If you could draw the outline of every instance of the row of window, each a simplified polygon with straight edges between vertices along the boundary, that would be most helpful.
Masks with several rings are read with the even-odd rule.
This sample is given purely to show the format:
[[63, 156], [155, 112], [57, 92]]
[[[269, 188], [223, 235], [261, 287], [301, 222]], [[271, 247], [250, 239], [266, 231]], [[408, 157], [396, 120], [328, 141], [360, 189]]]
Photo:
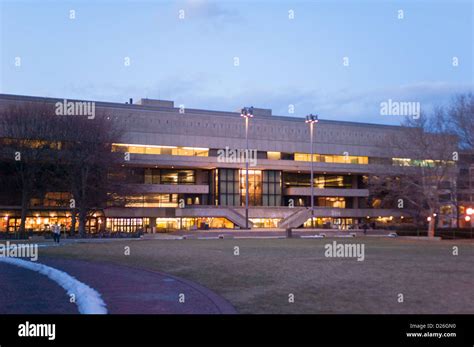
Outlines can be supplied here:
[[181, 170], [159, 169], [145, 169], [144, 176], [144, 183], [147, 184], [195, 184], [195, 170]]
[[[112, 144], [112, 151], [134, 154], [161, 155], [186, 156], [207, 156], [217, 151], [207, 148], [168, 146], [131, 144], [117, 144]], [[322, 154], [313, 154], [313, 162], [344, 164], [352, 164], [365, 165], [369, 164], [369, 158], [365, 156], [336, 155]], [[17, 140], [6, 138], [2, 138], [1, 143], [5, 145], [11, 145], [21, 141], [19, 145], [31, 148], [41, 148], [60, 149], [63, 147], [61, 142], [37, 140]], [[311, 161], [311, 154], [305, 153], [287, 153], [267, 151], [268, 152], [259, 152], [259, 159], [279, 160]], [[425, 160], [405, 158], [392, 158], [392, 165], [399, 166], [433, 167], [439, 164], [454, 164], [453, 161], [432, 160], [430, 159]], [[375, 163], [379, 158], [373, 158]], [[385, 158], [380, 158], [385, 163]]]
[[[365, 164], [365, 165], [369, 163], [368, 157], [363, 156], [335, 155], [331, 155], [313, 154], [313, 162], [331, 163], [352, 164]], [[301, 153], [294, 153], [294, 161], [307, 161], [307, 162], [311, 161], [311, 154]]]
[[18, 140], [19, 139], [5, 138], [0, 138], [0, 145], [10, 146], [14, 145], [15, 146], [28, 148], [35, 149], [50, 149], [61, 150], [63, 147], [63, 143], [59, 141], [39, 140], [26, 139], [22, 139]]
[[[248, 177], [248, 198], [250, 206], [280, 206], [282, 193], [281, 180], [281, 171], [267, 170], [263, 171], [259, 170], [249, 170]], [[227, 169], [219, 169], [217, 177], [218, 183], [218, 193], [219, 199], [218, 203], [223, 206], [237, 206], [245, 204], [247, 191], [246, 187], [247, 179], [245, 170]]]
[[123, 183], [148, 184], [196, 184], [196, 174], [195, 170], [169, 169], [133, 168], [121, 168], [112, 170], [109, 172], [108, 176], [111, 181]]
[[[313, 177], [314, 181], [314, 187], [317, 188], [346, 188], [344, 189], [352, 188], [352, 176], [344, 175], [316, 175]], [[283, 172], [283, 180], [286, 187], [310, 187], [310, 174]]]
[[[338, 208], [352, 208], [354, 198], [336, 197], [315, 197], [314, 204], [315, 207]], [[311, 206], [311, 198], [306, 196], [302, 197], [303, 196], [285, 196], [284, 201], [285, 206], [297, 206], [301, 207], [306, 206]]]
[[[216, 150], [207, 148], [183, 147], [165, 146], [156, 146], [121, 144], [112, 144], [112, 151], [117, 152], [121, 152], [135, 154], [162, 155], [193, 156], [215, 156], [217, 152]], [[313, 157], [314, 162], [337, 163], [360, 164], [368, 164], [368, 157], [360, 156], [330, 155], [314, 154]], [[311, 155], [304, 153], [286, 153], [269, 151], [267, 152], [260, 152], [258, 158], [262, 159], [277, 160], [311, 161]]]
[[131, 145], [127, 144], [112, 144], [112, 152], [121, 152], [135, 154], [160, 155], [188, 156], [209, 156], [209, 149], [207, 148], [186, 147], [164, 146]]
[[433, 167], [441, 165], [454, 165], [454, 161], [434, 160], [424, 160], [405, 158], [392, 158], [392, 164], [395, 166], [405, 166], [426, 167]]
[[193, 205], [207, 204], [207, 198], [203, 200], [201, 195], [189, 194], [184, 195], [182, 194], [131, 194], [133, 195], [119, 196], [108, 202], [109, 206], [126, 207], [170, 207], [174, 208], [179, 207], [183, 207]]
[[[112, 151], [117, 152], [127, 152], [133, 154], [164, 155], [191, 156], [215, 156], [216, 150], [207, 148], [167, 146], [156, 146], [120, 144], [112, 144]], [[338, 155], [326, 154], [313, 154], [313, 162], [343, 164], [350, 164], [365, 165], [369, 164], [369, 157], [365, 156]], [[259, 152], [258, 158], [262, 159], [277, 160], [289, 160], [311, 162], [311, 154], [305, 153], [286, 153], [270, 151], [264, 152]], [[438, 160], [421, 160], [405, 158], [392, 158], [392, 165], [399, 166], [411, 166], [432, 167], [439, 163], [445, 163], [444, 161]], [[384, 163], [386, 162], [385, 158], [381, 158]], [[374, 158], [375, 164], [378, 158]], [[448, 164], [453, 163], [448, 161]]]
[[[126, 168], [122, 168], [109, 172], [109, 178], [115, 182], [144, 184], [196, 184], [196, 170], [178, 169]], [[253, 179], [260, 177], [254, 184], [258, 188], [258, 182], [263, 180], [264, 184], [263, 189], [264, 194], [281, 194], [281, 186], [280, 182], [283, 180], [285, 187], [310, 187], [310, 174], [306, 173], [300, 173], [284, 172], [273, 170], [249, 170]], [[314, 179], [314, 188], [343, 188], [348, 189], [352, 188], [353, 176], [347, 175], [327, 175], [315, 174]], [[220, 184], [219, 189], [221, 193], [239, 194], [239, 184], [240, 180], [239, 171], [235, 169], [220, 169], [219, 174]], [[201, 184], [208, 184], [208, 175], [206, 171], [202, 177]]]

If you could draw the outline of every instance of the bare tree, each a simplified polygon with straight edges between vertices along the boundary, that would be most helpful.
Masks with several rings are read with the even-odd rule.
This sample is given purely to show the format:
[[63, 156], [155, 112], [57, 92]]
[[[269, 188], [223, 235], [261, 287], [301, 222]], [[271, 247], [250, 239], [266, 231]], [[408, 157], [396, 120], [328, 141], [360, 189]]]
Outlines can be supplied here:
[[450, 106], [447, 110], [443, 110], [445, 120], [449, 126], [451, 132], [458, 136], [460, 143], [460, 147], [463, 149], [473, 151], [474, 149], [474, 95], [470, 93], [468, 94], [463, 94], [455, 96]]
[[4, 107], [0, 112], [0, 137], [3, 143], [2, 158], [4, 164], [12, 168], [13, 175], [6, 178], [21, 192], [21, 216], [20, 233], [24, 232], [26, 218], [31, 198], [38, 192], [46, 190], [56, 163], [55, 153], [61, 146], [57, 133], [61, 126], [55, 117], [52, 105], [44, 103], [28, 103], [21, 105]]
[[440, 208], [444, 203], [443, 196], [451, 194], [457, 171], [455, 164], [457, 156], [457, 138], [449, 134], [442, 112], [438, 109], [430, 116], [422, 115], [418, 118], [406, 118], [401, 130], [388, 135], [385, 140], [389, 143], [394, 161], [393, 171], [389, 173], [381, 171], [369, 179], [369, 185], [373, 195], [380, 197], [382, 204], [388, 204], [407, 209], [413, 217], [419, 221], [428, 218], [428, 236], [434, 236], [436, 216], [440, 212]]
[[21, 220], [20, 231], [24, 232], [26, 218], [31, 198], [38, 194], [57, 190], [70, 192], [72, 198], [69, 205], [72, 213], [72, 232], [77, 218], [79, 222], [79, 233], [84, 236], [88, 215], [105, 207], [111, 187], [107, 178], [108, 170], [113, 166], [120, 155], [111, 151], [111, 143], [122, 135], [117, 122], [113, 123], [113, 117], [102, 112], [91, 119], [87, 116], [56, 115], [54, 103], [27, 103], [21, 105], [5, 107], [0, 112], [0, 138], [3, 142], [2, 151], [2, 159], [14, 174], [7, 179], [14, 181], [17, 190], [21, 191]]
[[460, 203], [458, 199], [459, 186], [464, 184], [466, 168], [469, 176], [471, 175], [470, 166], [474, 164], [469, 158], [474, 155], [474, 95], [471, 93], [457, 95], [453, 98], [451, 104], [447, 107], [439, 109], [444, 119], [445, 124], [448, 124], [449, 130], [452, 134], [458, 137], [459, 141], [459, 147], [462, 152], [460, 155], [460, 168], [458, 171], [458, 177], [456, 177], [454, 189], [452, 196], [456, 209], [456, 227], [459, 227], [459, 219]]
[[[91, 119], [81, 116], [72, 116], [66, 131], [68, 140], [65, 150], [64, 176], [72, 196], [70, 207], [75, 221], [76, 215], [79, 222], [79, 235], [85, 236], [87, 218], [95, 212], [105, 207], [111, 187], [107, 174], [110, 168], [116, 165], [119, 155], [111, 151], [112, 143], [118, 139], [122, 133], [117, 124], [113, 122], [113, 116], [102, 113]], [[71, 232], [74, 232], [74, 222], [73, 224]]]

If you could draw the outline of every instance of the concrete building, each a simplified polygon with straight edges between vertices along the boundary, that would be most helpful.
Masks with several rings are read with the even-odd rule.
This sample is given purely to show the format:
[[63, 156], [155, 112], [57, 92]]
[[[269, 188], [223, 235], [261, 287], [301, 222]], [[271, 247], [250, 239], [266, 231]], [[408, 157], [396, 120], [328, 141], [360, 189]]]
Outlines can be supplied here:
[[[111, 177], [127, 186], [131, 194], [123, 199], [123, 204], [112, 203], [90, 222], [91, 232], [103, 228], [112, 231], [152, 231], [203, 228], [245, 228], [245, 160], [246, 146], [244, 121], [239, 112], [226, 112], [185, 108], [167, 100], [142, 99], [135, 103], [95, 102], [96, 112], [105, 112], [127, 131], [113, 146], [113, 150], [124, 154], [123, 164], [111, 169]], [[385, 140], [388, 134], [400, 132], [401, 127], [338, 121], [321, 120], [315, 125], [314, 142], [314, 222], [316, 227], [348, 229], [364, 222], [391, 223], [401, 222], [408, 216], [405, 210], [374, 208], [366, 182], [367, 177], [378, 170], [390, 171], [398, 158], [405, 158], [402, 152], [395, 155]], [[309, 128], [303, 117], [274, 116], [271, 110], [254, 108], [254, 117], [250, 119], [248, 134], [249, 150], [249, 226], [253, 229], [310, 226], [310, 171], [311, 165]], [[67, 208], [40, 206], [30, 216], [31, 228], [37, 228], [46, 219], [61, 218], [60, 222], [68, 223]], [[56, 102], [64, 100], [56, 99], [2, 94], [0, 98], [0, 106], [25, 102]], [[18, 222], [18, 208], [14, 206], [0, 206], [0, 213], [9, 213], [8, 222], [4, 221], [0, 229], [13, 228]]]

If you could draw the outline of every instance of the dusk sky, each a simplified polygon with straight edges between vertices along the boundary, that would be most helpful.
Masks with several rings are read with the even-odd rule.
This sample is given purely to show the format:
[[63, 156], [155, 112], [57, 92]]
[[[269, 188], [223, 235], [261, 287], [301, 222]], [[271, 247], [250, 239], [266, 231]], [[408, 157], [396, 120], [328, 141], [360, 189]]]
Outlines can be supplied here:
[[[0, 89], [2, 93], [122, 102], [143, 97], [172, 100], [187, 107], [220, 110], [236, 110], [244, 105], [273, 109], [274, 114], [301, 117], [309, 113], [317, 113], [324, 119], [393, 124], [398, 124], [400, 119], [394, 116], [380, 116], [380, 103], [389, 99], [397, 101], [420, 101], [422, 110], [429, 111], [433, 105], [444, 105], [456, 93], [472, 91], [474, 78], [473, 60], [474, 52], [473, 26], [474, 8], [472, 1], [228, 1], [211, 2], [202, 0], [186, 1], [1, 1]], [[288, 114], [289, 104], [295, 105], [295, 114]], [[349, 57], [349, 66], [343, 66], [343, 57]], [[76, 19], [69, 19], [70, 10], [74, 10]], [[234, 66], [234, 57], [239, 57], [240, 66]], [[126, 57], [130, 57], [130, 66], [123, 65]], [[398, 10], [403, 10], [404, 18], [398, 19]], [[16, 57], [21, 58], [21, 66], [15, 66]], [[453, 67], [453, 57], [457, 57], [459, 65]], [[289, 10], [294, 10], [294, 19], [289, 19]], [[184, 10], [184, 19], [179, 18], [180, 10]]]

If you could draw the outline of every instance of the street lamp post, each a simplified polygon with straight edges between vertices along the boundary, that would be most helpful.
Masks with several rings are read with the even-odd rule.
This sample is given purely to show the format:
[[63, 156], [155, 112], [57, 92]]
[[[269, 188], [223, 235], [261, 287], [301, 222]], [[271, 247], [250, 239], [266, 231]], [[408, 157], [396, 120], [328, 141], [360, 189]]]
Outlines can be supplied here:
[[241, 109], [241, 115], [245, 120], [245, 126], [246, 148], [246, 158], [245, 162], [246, 172], [246, 186], [245, 209], [245, 225], [246, 229], [249, 229], [248, 223], [249, 219], [248, 215], [249, 203], [249, 177], [248, 173], [249, 161], [249, 151], [248, 134], [249, 118], [253, 118], [254, 114], [253, 113], [253, 106], [251, 107], [245, 107]]
[[472, 234], [473, 231], [472, 228], [473, 221], [472, 220], [474, 213], [474, 208], [470, 207], [471, 208], [467, 208], [466, 213], [465, 221], [470, 223], [470, 237], [471, 239], [473, 235]]
[[311, 159], [311, 172], [310, 176], [311, 198], [311, 227], [314, 228], [314, 174], [313, 161], [314, 163], [313, 156], [313, 142], [314, 124], [318, 122], [318, 116], [316, 115], [311, 114], [306, 116], [306, 118], [305, 122], [309, 124], [310, 128], [310, 137]]
[[467, 211], [468, 216], [469, 214], [470, 220], [469, 218], [470, 228], [470, 235], [472, 239], [472, 230], [473, 224], [472, 217], [474, 205], [473, 204], [473, 194], [472, 179], [472, 175], [471, 171], [473, 171], [474, 167], [474, 166], [470, 165], [469, 168], [469, 190], [470, 198], [470, 207]]

